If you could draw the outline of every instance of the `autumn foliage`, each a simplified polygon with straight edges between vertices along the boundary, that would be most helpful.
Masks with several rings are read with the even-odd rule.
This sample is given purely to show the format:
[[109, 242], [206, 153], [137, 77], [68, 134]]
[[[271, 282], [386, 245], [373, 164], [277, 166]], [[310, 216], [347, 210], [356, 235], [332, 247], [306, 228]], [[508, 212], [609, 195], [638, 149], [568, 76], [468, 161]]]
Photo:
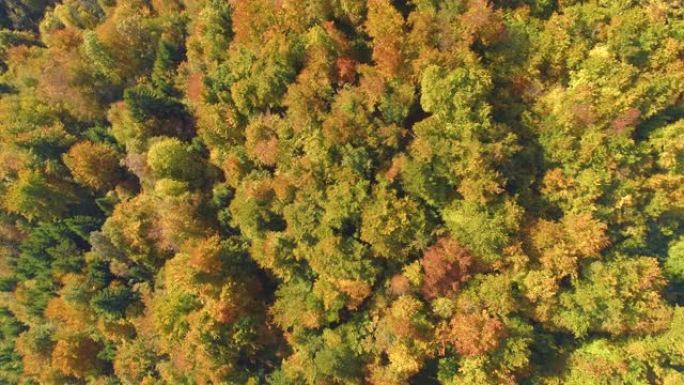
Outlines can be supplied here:
[[684, 12], [677, 1], [573, 0], [0, 0], [0, 385], [221, 385], [684, 384], [684, 128], [682, 91], [684, 87]]
[[465, 283], [470, 277], [469, 269], [471, 268], [472, 260], [472, 256], [462, 247], [455, 241], [449, 238], [440, 238], [432, 247], [428, 248], [422, 258], [421, 263], [424, 273], [422, 292], [427, 299], [431, 299], [441, 296], [450, 296], [456, 293], [461, 285]]

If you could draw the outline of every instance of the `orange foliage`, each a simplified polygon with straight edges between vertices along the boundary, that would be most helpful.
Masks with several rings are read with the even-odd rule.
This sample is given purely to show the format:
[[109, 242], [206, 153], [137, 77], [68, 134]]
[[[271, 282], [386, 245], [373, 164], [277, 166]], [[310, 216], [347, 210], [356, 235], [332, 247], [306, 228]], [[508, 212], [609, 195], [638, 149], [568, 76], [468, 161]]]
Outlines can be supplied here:
[[273, 177], [272, 186], [277, 198], [283, 201], [288, 201], [292, 199], [296, 190], [296, 187], [292, 177], [286, 174], [278, 174]]
[[236, 318], [249, 312], [259, 307], [256, 299], [262, 291], [261, 283], [255, 279], [251, 279], [244, 282], [235, 282], [231, 281], [223, 286], [217, 299], [213, 299], [208, 302], [212, 304], [210, 307], [212, 311], [214, 318], [217, 322], [225, 324], [234, 322]]
[[597, 256], [603, 248], [607, 246], [609, 242], [606, 233], [607, 225], [594, 219], [590, 214], [568, 214], [559, 222], [540, 220], [532, 230], [532, 243], [544, 270], [551, 271], [558, 277], [569, 275], [575, 276], [579, 259]]
[[405, 165], [406, 161], [406, 157], [396, 157], [391, 160], [393, 161], [392, 162], [390, 167], [385, 173], [385, 177], [391, 181], [392, 181], [398, 176], [402, 169]]
[[396, 274], [391, 278], [390, 283], [390, 287], [393, 294], [399, 296], [403, 295], [409, 292], [411, 287], [409, 280], [404, 275], [400, 274]]
[[249, 197], [256, 200], [260, 204], [265, 204], [269, 202], [274, 198], [275, 194], [270, 179], [261, 179], [247, 182], [245, 186], [245, 192], [247, 195]]
[[242, 178], [247, 172], [247, 166], [244, 161], [237, 156], [231, 154], [226, 157], [222, 163], [221, 167], [223, 171], [227, 181], [229, 185], [235, 187]]
[[162, 15], [173, 15], [178, 13], [182, 11], [184, 7], [183, 2], [179, 0], [152, 0], [151, 3], [153, 7], [157, 14]]
[[440, 337], [455, 347], [461, 355], [470, 356], [480, 355], [493, 350], [497, 348], [501, 339], [507, 334], [503, 324], [498, 318], [489, 315], [484, 311], [481, 313], [460, 313], [455, 315], [450, 322], [450, 330]]
[[275, 2], [268, 0], [254, 0], [250, 1], [234, 0], [229, 0], [233, 9], [232, 20], [234, 36], [234, 42], [237, 44], [245, 44], [252, 43], [256, 44], [262, 40], [262, 36], [269, 28], [273, 26], [274, 21]]
[[357, 280], [347, 280], [343, 279], [338, 281], [337, 284], [338, 288], [349, 297], [346, 305], [349, 309], [353, 310], [357, 309], [360, 304], [369, 296], [372, 290], [372, 286], [365, 282]]
[[26, 63], [27, 66], [39, 66], [41, 70], [39, 80], [40, 84], [39, 93], [53, 103], [62, 105], [80, 119], [89, 120], [94, 120], [104, 116], [105, 110], [99, 102], [99, 97], [89, 82], [93, 79], [90, 73], [92, 69], [79, 51], [79, 46], [81, 42], [81, 36], [68, 29], [61, 32], [60, 46], [50, 48], [45, 57], [30, 63]]
[[30, 340], [29, 332], [25, 332], [19, 336], [16, 342], [16, 350], [22, 357], [22, 362], [24, 373], [30, 375], [38, 375], [50, 365], [50, 351], [40, 351], [34, 347]]
[[343, 84], [346, 83], [354, 83], [356, 79], [356, 71], [357, 61], [351, 58], [343, 56], [336, 59], [336, 63], [337, 77], [338, 82]]
[[429, 248], [425, 253], [421, 261], [425, 274], [422, 290], [424, 296], [429, 299], [441, 296], [452, 294], [458, 290], [460, 286], [470, 278], [469, 269], [472, 262], [472, 256], [456, 241], [447, 237], [438, 240], [436, 244]]
[[80, 379], [86, 378], [89, 374], [93, 374], [97, 369], [97, 360], [96, 356], [101, 347], [90, 338], [82, 336], [70, 336], [72, 337], [58, 340], [52, 353], [52, 365], [66, 375], [73, 376]]
[[402, 51], [404, 32], [404, 21], [402, 15], [392, 6], [391, 2], [384, 0], [370, 0], [368, 3], [368, 17], [366, 23], [366, 27], [374, 42], [373, 54], [373, 58], [377, 65], [378, 70], [387, 77], [392, 77], [398, 74], [404, 62], [404, 56]]
[[69, 329], [75, 331], [83, 330], [91, 324], [92, 320], [89, 316], [89, 309], [83, 306], [78, 306], [66, 301], [61, 297], [55, 297], [49, 301], [45, 313], [46, 318], [54, 322], [61, 322]]
[[194, 72], [188, 75], [186, 86], [186, 94], [188, 98], [192, 103], [196, 104], [201, 103], [204, 89], [203, 78], [203, 74], [200, 72]]
[[222, 262], [220, 256], [221, 249], [220, 246], [220, 238], [218, 235], [214, 235], [207, 238], [203, 238], [198, 240], [192, 240], [186, 243], [185, 247], [188, 251], [189, 255], [189, 262], [190, 266], [198, 271], [208, 274], [219, 274], [222, 267]]
[[150, 53], [155, 51], [156, 45], [156, 40], [147, 28], [144, 20], [152, 14], [149, 5], [141, 1], [132, 1], [130, 2], [119, 2], [106, 21], [98, 26], [95, 31], [98, 39], [115, 60], [117, 69], [125, 78], [134, 76], [148, 64], [150, 59]]
[[112, 188], [119, 178], [120, 167], [117, 152], [107, 145], [88, 141], [84, 141], [78, 143], [71, 147], [69, 151], [64, 157], [64, 161], [78, 182], [94, 189], [103, 190]]
[[504, 37], [506, 32], [501, 10], [495, 10], [488, 0], [470, 0], [468, 3], [468, 10], [460, 17], [464, 28], [464, 39], [471, 45], [478, 37], [484, 45], [489, 45], [497, 42]]
[[553, 168], [555, 169], [548, 170], [544, 176], [543, 183], [542, 192], [547, 195], [552, 194], [558, 194], [562, 197], [567, 197], [570, 189], [573, 185], [574, 181], [572, 178], [565, 175], [562, 169], [558, 168]]

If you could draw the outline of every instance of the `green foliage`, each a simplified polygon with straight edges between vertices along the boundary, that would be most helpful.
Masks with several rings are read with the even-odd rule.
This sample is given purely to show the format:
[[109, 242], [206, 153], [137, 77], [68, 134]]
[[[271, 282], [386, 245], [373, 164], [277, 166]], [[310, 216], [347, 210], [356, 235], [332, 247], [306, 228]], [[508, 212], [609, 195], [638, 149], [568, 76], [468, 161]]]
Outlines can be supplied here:
[[471, 121], [479, 121], [486, 117], [489, 111], [489, 107], [483, 104], [483, 100], [491, 86], [491, 80], [485, 71], [476, 69], [460, 68], [448, 74], [435, 65], [425, 68], [421, 81], [421, 106], [426, 111], [434, 114], [442, 119], [462, 122]]
[[109, 320], [115, 320], [123, 318], [125, 316], [126, 310], [137, 298], [136, 294], [127, 287], [125, 286], [110, 286], [96, 293], [90, 300], [90, 305], [96, 313], [104, 317]]
[[3, 28], [8, 28], [20, 30], [35, 29], [43, 14], [47, 7], [55, 3], [53, 0], [2, 0], [0, 10], [0, 25]]
[[460, 242], [485, 261], [490, 263], [495, 261], [500, 257], [502, 249], [510, 242], [510, 234], [517, 229], [519, 217], [519, 209], [509, 202], [502, 205], [485, 207], [481, 205], [464, 201], [457, 201], [444, 210], [442, 216], [453, 237]]
[[201, 161], [196, 154], [192, 153], [189, 147], [179, 140], [174, 138], [164, 138], [150, 145], [147, 162], [152, 170], [158, 178], [170, 178], [182, 181], [191, 181], [200, 179], [203, 175], [203, 170]]
[[133, 119], [139, 122], [143, 122], [149, 119], [155, 118], [160, 119], [177, 116], [184, 113], [184, 106], [177, 101], [148, 86], [141, 85], [136, 87], [126, 89], [124, 93], [124, 99]]
[[21, 357], [15, 350], [16, 337], [25, 329], [25, 326], [17, 320], [12, 312], [7, 307], [2, 307], [0, 310], [0, 337], [0, 379], [6, 382], [16, 382], [21, 375], [22, 369]]
[[58, 19], [67, 27], [82, 29], [90, 29], [96, 27], [105, 15], [100, 3], [96, 0], [64, 0], [54, 8], [53, 12]]
[[74, 202], [74, 197], [71, 191], [71, 186], [48, 180], [45, 175], [40, 172], [31, 171], [27, 171], [20, 173], [19, 178], [10, 185], [4, 197], [4, 206], [9, 212], [19, 214], [30, 220], [55, 220], [66, 214], [68, 211], [70, 203]]
[[576, 336], [582, 336], [591, 331], [600, 331], [618, 335], [624, 333], [650, 333], [658, 331], [667, 326], [670, 316], [670, 310], [662, 301], [659, 294], [663, 281], [655, 261], [644, 258], [635, 260], [619, 259], [609, 263], [595, 262], [587, 267], [585, 278], [576, 283], [574, 290], [560, 295], [558, 313], [554, 318], [554, 323], [573, 332]]
[[372, 203], [364, 208], [362, 215], [361, 239], [370, 244], [376, 256], [385, 258], [403, 260], [411, 253], [420, 250], [426, 246], [429, 241], [429, 218], [424, 209], [419, 203], [407, 197], [399, 198], [390, 189], [379, 187], [371, 199]]
[[680, 283], [684, 282], [684, 238], [680, 238], [673, 242], [669, 249], [667, 258], [664, 264], [664, 273], [674, 282]]
[[120, 78], [116, 70], [116, 63], [104, 46], [97, 40], [96, 34], [92, 31], [85, 31], [83, 38], [83, 49], [85, 57], [91, 60], [92, 63], [98, 72], [102, 75], [106, 77], [115, 84], [119, 82]]
[[12, 385], [161, 384], [209, 385], [602, 384], [684, 384], [684, 112], [683, 12], [673, 1], [587, 0], [435, 0], [237, 1], [213, 0], [0, 0], [0, 383]]

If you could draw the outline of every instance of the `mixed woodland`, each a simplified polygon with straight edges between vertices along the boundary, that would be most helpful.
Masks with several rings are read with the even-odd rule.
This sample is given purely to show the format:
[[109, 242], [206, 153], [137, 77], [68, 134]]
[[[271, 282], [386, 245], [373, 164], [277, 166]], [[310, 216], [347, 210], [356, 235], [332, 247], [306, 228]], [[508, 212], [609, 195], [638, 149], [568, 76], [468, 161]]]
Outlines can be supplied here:
[[684, 4], [669, 0], [0, 0], [0, 385], [406, 385], [507, 384], [540, 385], [684, 384]]

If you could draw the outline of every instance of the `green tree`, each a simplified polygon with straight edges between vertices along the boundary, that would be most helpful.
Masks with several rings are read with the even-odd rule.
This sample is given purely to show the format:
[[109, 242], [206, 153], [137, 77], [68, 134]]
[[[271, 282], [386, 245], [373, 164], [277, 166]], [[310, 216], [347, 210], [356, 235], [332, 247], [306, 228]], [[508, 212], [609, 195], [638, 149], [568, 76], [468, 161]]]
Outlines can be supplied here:
[[66, 214], [69, 209], [69, 205], [75, 201], [75, 196], [70, 185], [57, 181], [52, 181], [39, 171], [31, 171], [27, 170], [20, 173], [17, 180], [10, 185], [4, 196], [3, 203], [4, 207], [10, 212], [22, 215], [29, 220], [52, 220], [57, 219]]
[[116, 320], [125, 317], [126, 309], [130, 306], [135, 303], [138, 298], [137, 294], [129, 288], [125, 286], [109, 286], [96, 293], [90, 300], [90, 305], [96, 313], [104, 317], [109, 320]]
[[185, 144], [179, 140], [174, 138], [163, 138], [158, 141], [153, 143], [149, 148], [147, 163], [158, 178], [172, 178], [181, 181], [195, 181], [201, 179], [204, 174], [203, 165], [200, 158]]

